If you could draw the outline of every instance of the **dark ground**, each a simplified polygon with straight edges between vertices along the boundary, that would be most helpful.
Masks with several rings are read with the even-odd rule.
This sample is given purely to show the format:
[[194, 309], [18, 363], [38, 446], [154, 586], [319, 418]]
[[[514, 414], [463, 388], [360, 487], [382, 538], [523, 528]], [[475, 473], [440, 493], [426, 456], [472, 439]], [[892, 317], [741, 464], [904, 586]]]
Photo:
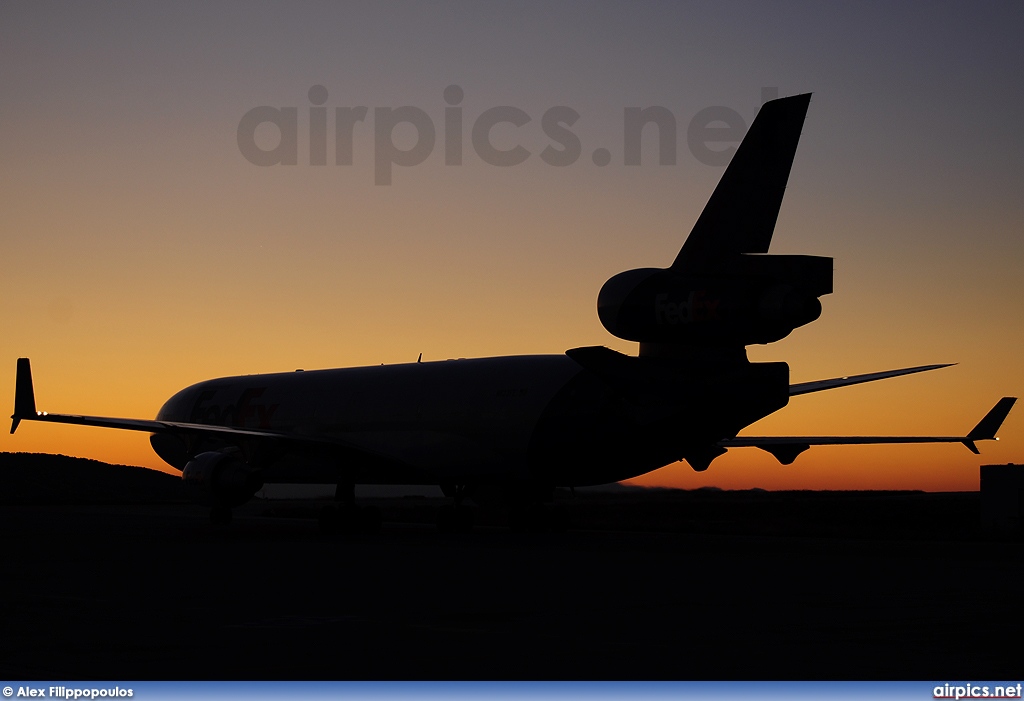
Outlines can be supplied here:
[[[0, 600], [0, 677], [64, 679], [872, 679], [1017, 679], [1021, 674], [1023, 543], [1018, 539], [993, 540], [978, 532], [978, 494], [653, 491], [579, 494], [569, 506], [577, 530], [560, 535], [514, 534], [498, 526], [499, 514], [469, 535], [439, 534], [429, 522], [438, 499], [377, 499], [386, 520], [380, 535], [325, 538], [317, 534], [314, 503], [251, 502], [226, 531], [212, 530], [204, 508], [180, 502], [175, 478], [121, 472], [115, 467], [0, 454], [0, 532], [3, 538], [3, 585]], [[92, 483], [132, 486], [79, 492], [65, 488], [67, 469], [91, 471]]]

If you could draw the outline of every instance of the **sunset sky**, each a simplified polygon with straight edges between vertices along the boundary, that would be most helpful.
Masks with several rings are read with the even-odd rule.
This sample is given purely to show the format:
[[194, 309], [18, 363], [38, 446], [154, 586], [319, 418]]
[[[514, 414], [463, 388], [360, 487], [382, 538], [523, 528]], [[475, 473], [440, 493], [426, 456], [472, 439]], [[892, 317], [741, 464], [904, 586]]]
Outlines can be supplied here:
[[[794, 382], [929, 363], [959, 363], [936, 372], [794, 398], [787, 408], [743, 431], [746, 435], [959, 434], [968, 431], [1002, 395], [1024, 395], [1024, 83], [1019, 74], [1024, 3], [551, 2], [427, 2], [93, 4], [8, 2], [0, 6], [0, 251], [0, 401], [13, 402], [16, 357], [32, 358], [38, 407], [57, 412], [151, 418], [168, 397], [187, 384], [222, 375], [469, 357], [561, 352], [582, 345], [602, 345], [635, 354], [637, 345], [613, 338], [597, 320], [596, 296], [605, 279], [625, 269], [669, 265], [725, 168], [704, 163], [688, 146], [687, 127], [705, 107], [726, 107], [750, 124], [767, 89], [781, 96], [813, 93], [771, 252], [833, 256], [835, 288], [820, 319], [772, 346], [749, 348], [751, 360], [787, 360]], [[756, 449], [732, 450], [701, 475], [678, 463], [636, 480], [641, 484], [735, 488], [977, 489], [979, 463], [1024, 462], [1024, 405], [978, 458], [959, 445], [813, 448], [788, 467]], [[0, 441], [0, 451], [53, 452], [162, 468], [143, 433], [27, 423]], [[409, 105], [429, 115], [437, 140], [421, 164], [393, 167], [391, 185], [376, 185], [375, 109]], [[243, 157], [236, 137], [243, 114], [261, 105], [298, 109], [298, 165], [256, 166]], [[656, 136], [645, 131], [641, 166], [624, 165], [623, 109], [650, 106], [669, 108], [677, 122], [676, 164], [659, 166]], [[530, 157], [515, 167], [490, 166], [473, 150], [471, 128], [483, 111], [513, 105], [531, 118], [524, 126], [498, 125], [491, 135], [496, 148], [525, 147]], [[546, 109], [571, 106], [582, 154], [571, 166], [550, 166], [539, 155], [552, 142], [540, 125]], [[462, 87], [463, 164], [445, 165], [445, 87]], [[310, 165], [310, 88], [327, 90], [327, 166]], [[354, 129], [352, 165], [335, 165], [335, 108], [361, 106], [369, 113]], [[397, 148], [411, 149], [418, 135], [402, 124], [392, 134]], [[253, 138], [264, 149], [277, 143], [273, 128], [263, 124]], [[598, 147], [610, 151], [610, 164], [600, 167], [591, 156]]]

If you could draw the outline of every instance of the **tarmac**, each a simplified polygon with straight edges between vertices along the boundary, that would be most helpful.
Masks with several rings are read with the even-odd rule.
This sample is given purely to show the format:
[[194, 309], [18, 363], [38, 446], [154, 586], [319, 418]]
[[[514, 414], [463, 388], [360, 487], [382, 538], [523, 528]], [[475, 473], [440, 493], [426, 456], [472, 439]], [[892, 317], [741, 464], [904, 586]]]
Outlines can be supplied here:
[[428, 521], [440, 499], [378, 499], [385, 521], [379, 534], [324, 537], [316, 530], [315, 503], [254, 501], [239, 510], [228, 529], [211, 528], [204, 508], [185, 503], [7, 503], [0, 507], [4, 592], [0, 600], [0, 676], [8, 678], [103, 680], [266, 679], [846, 679], [1021, 680], [1023, 543], [1017, 538], [992, 539], [977, 531], [977, 495], [631, 492], [580, 497], [569, 508], [577, 528], [561, 534], [516, 534], [489, 520], [469, 534], [442, 534]]

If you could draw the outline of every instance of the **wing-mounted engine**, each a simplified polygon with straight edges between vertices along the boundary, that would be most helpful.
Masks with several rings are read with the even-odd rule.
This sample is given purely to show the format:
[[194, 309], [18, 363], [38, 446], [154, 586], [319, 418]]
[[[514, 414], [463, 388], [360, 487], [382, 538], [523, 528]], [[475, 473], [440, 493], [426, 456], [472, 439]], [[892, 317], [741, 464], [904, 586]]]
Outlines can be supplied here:
[[770, 343], [784, 338], [797, 328], [818, 319], [822, 309], [818, 297], [832, 292], [832, 259], [822, 257], [737, 254], [695, 273], [671, 267], [666, 269], [639, 269], [620, 273], [606, 282], [598, 295], [598, 313], [604, 328], [617, 337], [646, 344], [677, 344], [693, 347], [731, 347]]
[[232, 508], [242, 505], [250, 499], [263, 485], [259, 472], [245, 463], [240, 450], [233, 449], [200, 453], [187, 463], [182, 473], [182, 478], [194, 500], [203, 505]]

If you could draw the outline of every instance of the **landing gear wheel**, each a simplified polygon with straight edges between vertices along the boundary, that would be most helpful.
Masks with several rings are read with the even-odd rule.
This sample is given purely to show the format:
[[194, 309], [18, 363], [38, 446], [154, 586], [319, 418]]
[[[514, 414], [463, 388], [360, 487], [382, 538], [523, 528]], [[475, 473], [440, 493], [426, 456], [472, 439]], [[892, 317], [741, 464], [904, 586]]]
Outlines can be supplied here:
[[454, 531], [454, 507], [450, 505], [443, 505], [437, 509], [436, 523], [438, 530], [445, 533]]
[[475, 513], [470, 507], [461, 507], [456, 510], [456, 523], [457, 531], [461, 533], [467, 533], [471, 531], [473, 527], [475, 518]]
[[514, 506], [509, 513], [509, 527], [513, 532], [522, 533], [539, 533], [545, 531], [544, 524], [544, 510], [542, 506], [538, 505]]
[[321, 509], [319, 517], [319, 526], [322, 533], [326, 535], [349, 534], [361, 533], [370, 534], [379, 532], [381, 522], [379, 510], [374, 506], [362, 507], [351, 505], [340, 506], [328, 505]]
[[327, 535], [333, 535], [339, 533], [341, 529], [341, 519], [339, 510], [336, 506], [331, 505], [323, 507], [320, 511], [318, 522], [319, 528], [322, 534]]
[[381, 521], [380, 510], [376, 507], [370, 505], [365, 507], [356, 507], [356, 519], [358, 532], [366, 534], [373, 534], [380, 532]]
[[569, 526], [569, 522], [568, 511], [565, 506], [551, 506], [547, 511], [547, 531], [554, 533], [563, 533], [567, 531]]
[[225, 527], [230, 524], [232, 517], [232, 512], [229, 507], [221, 506], [214, 506], [210, 512], [210, 522], [213, 526], [220, 527]]
[[508, 521], [509, 528], [512, 532], [519, 533], [528, 532], [528, 525], [527, 510], [522, 507], [514, 507], [509, 510]]
[[538, 504], [520, 506], [512, 508], [509, 513], [509, 527], [513, 532], [528, 533], [558, 533], [565, 532], [568, 527], [568, 516], [564, 507], [558, 506], [548, 508]]
[[450, 533], [466, 533], [471, 531], [474, 523], [474, 513], [472, 509], [462, 506], [445, 505], [440, 507], [437, 514], [437, 527], [441, 532]]

